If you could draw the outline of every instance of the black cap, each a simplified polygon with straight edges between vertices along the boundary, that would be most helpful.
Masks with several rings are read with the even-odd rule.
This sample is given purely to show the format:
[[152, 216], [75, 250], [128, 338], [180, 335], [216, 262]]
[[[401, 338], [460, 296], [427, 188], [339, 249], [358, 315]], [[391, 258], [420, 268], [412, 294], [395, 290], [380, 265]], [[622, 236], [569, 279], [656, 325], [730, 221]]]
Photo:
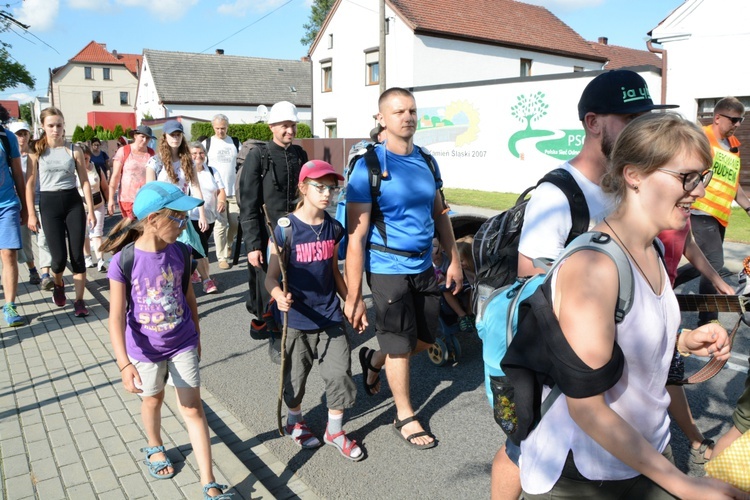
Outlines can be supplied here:
[[129, 134], [130, 137], [134, 137], [135, 134], [141, 134], [146, 136], [149, 138], [154, 138], [153, 133], [151, 128], [145, 125], [139, 125], [137, 128], [130, 131]]
[[384, 130], [382, 126], [383, 125], [378, 124], [377, 126], [373, 128], [370, 132], [370, 137], [373, 142], [379, 142], [378, 135]]
[[583, 120], [585, 115], [590, 112], [601, 114], [619, 114], [624, 115], [644, 112], [659, 109], [668, 109], [677, 108], [679, 105], [658, 105], [653, 103], [646, 81], [637, 73], [629, 70], [611, 70], [596, 77], [585, 87], [578, 104], [579, 119]]

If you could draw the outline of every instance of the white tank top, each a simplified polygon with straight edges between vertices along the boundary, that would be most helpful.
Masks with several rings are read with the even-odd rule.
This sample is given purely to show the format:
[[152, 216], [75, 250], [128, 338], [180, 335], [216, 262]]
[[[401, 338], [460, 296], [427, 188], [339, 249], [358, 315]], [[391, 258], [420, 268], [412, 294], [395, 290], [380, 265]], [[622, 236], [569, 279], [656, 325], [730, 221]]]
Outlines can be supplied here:
[[[616, 327], [616, 341], [624, 353], [625, 364], [622, 376], [615, 386], [604, 393], [605, 400], [612, 409], [634, 428], [659, 452], [663, 452], [670, 440], [668, 408], [670, 399], [666, 390], [666, 380], [681, 319], [678, 303], [662, 265], [664, 289], [658, 297], [631, 262], [634, 278], [634, 307]], [[559, 397], [521, 447], [521, 478], [523, 490], [531, 494], [541, 494], [550, 491], [560, 477], [568, 452], [572, 450], [577, 468], [583, 476], [592, 480], [621, 480], [638, 476], [638, 472], [621, 462], [587, 435], [570, 417], [565, 397]], [[551, 283], [554, 298], [556, 274]], [[550, 390], [545, 388], [543, 398]]]

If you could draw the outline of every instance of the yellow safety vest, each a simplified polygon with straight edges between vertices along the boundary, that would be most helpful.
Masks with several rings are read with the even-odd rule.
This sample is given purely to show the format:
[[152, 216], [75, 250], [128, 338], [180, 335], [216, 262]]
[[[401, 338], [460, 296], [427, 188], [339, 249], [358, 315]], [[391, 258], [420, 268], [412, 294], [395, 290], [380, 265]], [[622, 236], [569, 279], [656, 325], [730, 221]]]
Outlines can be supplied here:
[[[739, 154], [729, 152], [721, 147], [713, 133], [712, 126], [708, 125], [703, 128], [712, 147], [713, 157], [713, 176], [709, 184], [705, 189], [705, 197], [700, 198], [692, 205], [693, 209], [702, 211], [715, 217], [725, 228], [728, 224], [731, 211], [731, 205], [736, 195], [739, 182], [740, 166], [741, 166]], [[731, 136], [729, 142], [731, 147], [739, 147], [740, 143], [735, 137]]]

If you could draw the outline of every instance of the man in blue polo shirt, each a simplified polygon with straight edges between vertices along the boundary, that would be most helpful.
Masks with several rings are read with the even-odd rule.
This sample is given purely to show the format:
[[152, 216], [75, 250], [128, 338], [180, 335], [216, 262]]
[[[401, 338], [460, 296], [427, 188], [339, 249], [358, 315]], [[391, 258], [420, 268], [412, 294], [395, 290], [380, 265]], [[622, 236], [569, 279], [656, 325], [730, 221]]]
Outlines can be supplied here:
[[442, 246], [452, 257], [446, 276], [446, 286], [458, 293], [462, 285], [462, 272], [451, 224], [439, 192], [439, 171], [434, 175], [419, 149], [412, 143], [417, 123], [417, 111], [414, 96], [404, 88], [390, 88], [380, 96], [378, 118], [386, 139], [374, 148], [381, 167], [380, 197], [373, 201], [369, 183], [369, 172], [363, 157], [354, 165], [347, 189], [347, 210], [349, 239], [346, 262], [348, 292], [344, 312], [355, 329], [366, 323], [364, 305], [362, 301], [362, 272], [366, 272], [376, 312], [376, 335], [380, 347], [378, 351], [363, 347], [360, 353], [365, 391], [369, 395], [380, 392], [379, 371], [385, 365], [397, 412], [394, 428], [409, 445], [420, 449], [431, 448], [436, 445], [435, 437], [426, 431], [415, 417], [409, 395], [409, 358], [434, 344], [437, 331], [440, 293], [431, 262], [432, 239], [437, 231]]
[[25, 324], [26, 320], [18, 312], [15, 304], [18, 281], [18, 272], [17, 251], [22, 247], [20, 226], [26, 224], [27, 217], [25, 197], [16, 193], [24, 193], [24, 182], [17, 139], [14, 134], [0, 126], [0, 134], [5, 135], [0, 142], [0, 256], [3, 265], [2, 280], [5, 303], [3, 310], [4, 318], [8, 326], [15, 327]]

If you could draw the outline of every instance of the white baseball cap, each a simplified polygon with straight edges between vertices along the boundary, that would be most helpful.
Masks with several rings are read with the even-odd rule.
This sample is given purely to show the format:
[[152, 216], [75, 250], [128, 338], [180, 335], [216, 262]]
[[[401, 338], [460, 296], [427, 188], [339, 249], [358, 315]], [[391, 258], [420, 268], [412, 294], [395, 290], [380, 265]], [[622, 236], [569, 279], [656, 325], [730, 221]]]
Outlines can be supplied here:
[[16, 133], [23, 130], [30, 132], [31, 132], [30, 127], [26, 122], [20, 121], [17, 121], [13, 122], [8, 125], [8, 129], [15, 134]]
[[290, 102], [286, 101], [282, 101], [273, 105], [268, 116], [268, 124], [273, 124], [287, 121], [291, 121], [297, 123], [299, 122], [296, 106]]

